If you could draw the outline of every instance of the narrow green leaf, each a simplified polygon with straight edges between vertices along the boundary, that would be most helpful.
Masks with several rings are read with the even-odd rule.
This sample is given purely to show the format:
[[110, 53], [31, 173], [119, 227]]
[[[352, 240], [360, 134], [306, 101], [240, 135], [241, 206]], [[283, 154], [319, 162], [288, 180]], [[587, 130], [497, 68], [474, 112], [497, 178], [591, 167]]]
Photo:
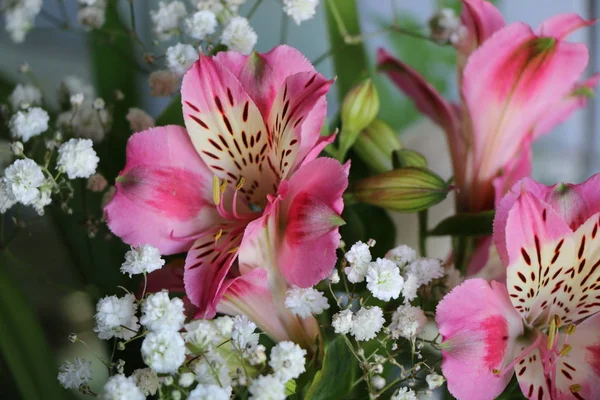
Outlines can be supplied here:
[[6, 266], [17, 261], [4, 251], [0, 255], [0, 350], [3, 358], [6, 362], [23, 399], [28, 400], [59, 399], [64, 397], [64, 392], [60, 387], [56, 378], [57, 369], [49, 346], [33, 309], [6, 271]]
[[342, 336], [338, 336], [335, 340], [330, 341], [326, 346], [322, 369], [318, 371], [305, 397], [306, 400], [319, 400], [342, 399], [349, 393], [356, 376], [358, 364]]
[[340, 30], [345, 27], [347, 34], [354, 36], [361, 34], [357, 9], [355, 0], [328, 0], [326, 5], [327, 23], [335, 72], [337, 76], [337, 80], [336, 84], [338, 92], [338, 97], [341, 103], [345, 95], [361, 78], [366, 76], [368, 72], [368, 66], [366, 53], [362, 42], [347, 44], [344, 38], [343, 34]]
[[483, 236], [492, 234], [494, 215], [494, 211], [487, 211], [479, 213], [462, 213], [447, 218], [442, 221], [427, 234], [430, 236]]

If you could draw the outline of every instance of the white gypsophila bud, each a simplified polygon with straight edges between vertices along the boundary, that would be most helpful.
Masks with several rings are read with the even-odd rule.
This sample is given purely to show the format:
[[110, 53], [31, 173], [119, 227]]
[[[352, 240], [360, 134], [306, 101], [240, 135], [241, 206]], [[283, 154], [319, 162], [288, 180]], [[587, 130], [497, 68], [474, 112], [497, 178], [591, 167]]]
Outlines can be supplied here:
[[142, 305], [142, 316], [139, 322], [151, 331], [179, 331], [183, 326], [185, 320], [184, 307], [183, 301], [178, 298], [169, 299], [169, 294], [166, 290], [149, 295], [144, 301]]
[[190, 386], [195, 382], [196, 378], [194, 373], [190, 372], [187, 372], [180, 375], [178, 383], [180, 386], [186, 388]]
[[372, 293], [374, 297], [384, 301], [388, 301], [391, 299], [397, 299], [399, 296], [404, 284], [404, 280], [400, 273], [398, 266], [393, 262], [386, 259], [379, 258], [374, 262], [370, 263], [368, 268], [366, 277], [367, 283], [367, 289]]
[[173, 72], [181, 76], [185, 74], [187, 71], [198, 58], [198, 51], [192, 46], [188, 44], [178, 43], [169, 47], [166, 52], [166, 62], [169, 69]]
[[386, 380], [381, 376], [380, 375], [376, 375], [372, 377], [371, 382], [373, 386], [376, 390], [380, 390], [384, 388], [386, 384]]
[[135, 296], [128, 294], [120, 298], [113, 296], [108, 296], [103, 298], [98, 302], [95, 315], [96, 325], [94, 329], [100, 339], [109, 339], [113, 337], [128, 340], [135, 336], [139, 328], [138, 319], [136, 315], [137, 305], [135, 302]]
[[146, 130], [155, 126], [155, 120], [143, 110], [138, 108], [130, 108], [126, 116], [126, 118], [129, 123], [130, 129], [134, 132], [140, 132]]
[[84, 100], [84, 97], [83, 93], [77, 93], [70, 96], [70, 103], [72, 107], [78, 107], [82, 104]]
[[134, 378], [125, 376], [121, 374], [117, 374], [110, 377], [105, 384], [103, 390], [100, 394], [99, 399], [104, 400], [145, 400], [145, 396], [137, 386]]
[[378, 374], [382, 374], [384, 369], [382, 364], [378, 363], [377, 363], [373, 365], [372, 369], [374, 373]]
[[99, 159], [93, 147], [93, 142], [89, 139], [72, 139], [62, 144], [58, 150], [57, 166], [60, 171], [66, 173], [69, 179], [84, 178], [88, 178], [95, 173], [98, 165]]
[[95, 91], [92, 85], [86, 83], [80, 78], [76, 76], [66, 76], [60, 83], [59, 91], [59, 95], [61, 103], [65, 103], [70, 102], [71, 96], [79, 94], [83, 95], [83, 99], [91, 101], [91, 99], [95, 97]]
[[39, 188], [45, 183], [45, 178], [40, 166], [30, 159], [19, 159], [6, 168], [4, 179], [5, 187], [8, 198], [25, 205], [31, 205], [39, 198], [40, 194]]
[[37, 107], [34, 107], [19, 111], [13, 115], [9, 123], [10, 130], [13, 137], [21, 140], [26, 143], [33, 137], [39, 135], [48, 129], [48, 123], [50, 118], [47, 112], [41, 108]]
[[352, 320], [353, 314], [351, 310], [347, 309], [339, 312], [333, 315], [332, 322], [332, 326], [334, 329], [335, 333], [342, 334], [346, 334], [350, 332], [352, 327]]
[[179, 26], [187, 14], [187, 11], [184, 3], [180, 1], [160, 1], [158, 5], [159, 8], [150, 12], [153, 27], [153, 31], [157, 38], [162, 41], [166, 41], [170, 39], [179, 32]]
[[416, 250], [406, 245], [400, 245], [386, 252], [385, 258], [390, 260], [394, 262], [401, 268], [413, 262], [417, 259], [417, 254]]
[[232, 393], [232, 389], [230, 385], [224, 388], [218, 385], [212, 385], [198, 384], [195, 389], [191, 391], [188, 397], [188, 400], [230, 400]]
[[283, 10], [289, 17], [293, 18], [296, 24], [300, 25], [304, 21], [308, 20], [314, 17], [319, 0], [283, 0]]
[[73, 362], [65, 361], [59, 368], [58, 380], [63, 387], [67, 389], [77, 389], [86, 384], [91, 380], [91, 362], [76, 356]]
[[340, 282], [340, 277], [339, 273], [337, 269], [334, 269], [331, 273], [328, 278], [329, 280], [332, 284], [336, 284]]
[[160, 71], [155, 71], [150, 74], [148, 83], [150, 87], [151, 95], [156, 97], [169, 96], [175, 92], [179, 87], [180, 76], [172, 71], [166, 70], [158, 70]]
[[108, 184], [107, 180], [106, 179], [102, 174], [96, 173], [88, 178], [88, 179], [86, 187], [87, 189], [93, 192], [101, 192], [105, 190]]
[[351, 283], [358, 283], [364, 281], [371, 261], [372, 260], [369, 245], [359, 241], [355, 243], [345, 255], [346, 260], [351, 264], [343, 269]]
[[441, 44], [450, 43], [454, 45], [458, 44], [467, 33], [466, 27], [461, 24], [460, 17], [456, 15], [453, 9], [449, 8], [445, 8], [440, 10], [430, 18], [429, 25], [432, 39]]
[[36, 87], [32, 85], [28, 85], [18, 84], [12, 92], [9, 98], [9, 102], [11, 106], [13, 111], [19, 110], [23, 105], [27, 104], [30, 106], [36, 106], [41, 104], [42, 98], [42, 94], [40, 90]]
[[433, 390], [441, 386], [442, 386], [445, 381], [444, 377], [434, 372], [426, 376], [426, 381], [430, 390]]
[[113, 363], [114, 367], [117, 372], [117, 373], [122, 374], [124, 373], [125, 361], [121, 359], [120, 359]]
[[187, 34], [191, 37], [198, 40], [203, 40], [209, 35], [214, 34], [218, 23], [216, 16], [213, 12], [205, 10], [206, 11], [199, 11], [193, 14], [192, 16], [185, 20], [185, 29]]
[[98, 29], [104, 26], [106, 20], [105, 13], [105, 9], [100, 7], [88, 6], [89, 7], [84, 7], [78, 10], [77, 17], [78, 22], [87, 30]]
[[329, 305], [326, 298], [323, 293], [313, 288], [304, 288], [294, 287], [286, 292], [285, 305], [292, 313], [301, 317], [302, 318], [306, 318], [313, 314], [317, 315], [329, 308]]
[[389, 400], [416, 400], [418, 399], [414, 391], [411, 390], [406, 387], [403, 387], [396, 391]]
[[181, 392], [178, 390], [173, 390], [171, 393], [171, 399], [174, 400], [181, 400], [182, 396]]
[[404, 304], [403, 306], [399, 306], [392, 316], [392, 321], [389, 327], [391, 334], [394, 339], [398, 339], [400, 336], [410, 340], [414, 339], [419, 333], [421, 333], [427, 321], [427, 318], [421, 308]]
[[11, 143], [11, 149], [12, 153], [16, 156], [21, 156], [23, 155], [24, 147], [23, 143], [19, 141], [14, 141], [16, 142]]
[[256, 346], [258, 343], [259, 335], [255, 331], [257, 327], [255, 323], [248, 319], [247, 315], [239, 315], [234, 317], [233, 322], [232, 337], [232, 341], [238, 350], [242, 350], [247, 348]]
[[104, 109], [105, 107], [105, 101], [101, 98], [96, 98], [93, 103], [93, 107], [96, 111], [100, 111]]
[[230, 20], [224, 29], [221, 36], [221, 42], [229, 48], [229, 50], [235, 51], [247, 55], [251, 53], [257, 41], [257, 35], [250, 25], [248, 20], [244, 17], [236, 16]]
[[265, 346], [259, 344], [259, 345], [255, 346], [252, 351], [248, 358], [249, 363], [252, 365], [259, 365], [264, 363], [267, 359], [266, 354], [266, 350]]
[[383, 326], [385, 321], [383, 317], [383, 312], [380, 307], [375, 306], [373, 307], [363, 307], [354, 314], [352, 318], [352, 324], [351, 333], [357, 341], [364, 341], [373, 339]]
[[135, 380], [137, 385], [143, 393], [147, 396], [155, 395], [159, 388], [160, 384], [158, 376], [155, 371], [150, 368], [145, 368], [141, 369], [138, 369], [133, 372], [132, 376]]
[[174, 382], [174, 378], [171, 376], [167, 376], [162, 378], [162, 383], [166, 386], [171, 386]]
[[290, 341], [282, 341], [271, 349], [269, 364], [274, 371], [274, 375], [283, 381], [286, 382], [291, 379], [297, 379], [305, 370], [305, 357], [307, 353], [306, 351], [296, 344]]
[[174, 331], [162, 330], [164, 331], [152, 332], [148, 333], [142, 344], [141, 351], [144, 362], [158, 373], [175, 373], [185, 360], [185, 343], [178, 332]]
[[161, 258], [160, 251], [156, 248], [147, 244], [143, 244], [131, 248], [125, 255], [125, 259], [120, 269], [122, 273], [129, 274], [130, 278], [134, 274], [150, 273], [161, 268], [165, 265], [165, 260]]
[[278, 378], [272, 375], [261, 375], [253, 380], [248, 389], [251, 395], [250, 400], [283, 400], [286, 398], [285, 389], [285, 384]]

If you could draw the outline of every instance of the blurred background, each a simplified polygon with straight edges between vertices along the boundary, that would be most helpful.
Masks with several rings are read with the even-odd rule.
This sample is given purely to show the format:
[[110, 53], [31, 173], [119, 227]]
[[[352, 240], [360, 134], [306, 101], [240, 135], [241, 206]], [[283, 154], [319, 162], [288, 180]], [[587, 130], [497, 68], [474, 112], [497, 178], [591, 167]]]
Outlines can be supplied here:
[[[33, 335], [16, 338], [25, 347], [30, 347], [33, 359], [22, 362], [36, 364], [35, 357], [47, 357], [57, 365], [64, 359], [84, 354], [91, 359], [90, 353], [106, 358], [111, 350], [93, 336], [94, 297], [111, 292], [120, 281], [118, 270], [123, 249], [117, 245], [114, 254], [106, 254], [83, 237], [78, 242], [68, 238], [70, 227], [61, 219], [47, 216], [17, 234], [10, 247], [10, 260], [1, 257], [0, 289], [6, 302], [13, 296], [22, 296], [33, 306], [32, 310], [10, 315], [3, 314], [0, 303], [0, 335], [4, 333], [1, 324], [25, 324], [28, 316], [41, 322], [44, 337]], [[25, 78], [17, 70], [24, 62], [28, 63], [51, 106], [60, 81], [67, 75], [76, 75], [87, 81], [99, 83], [103, 75], [118, 76], [123, 73], [123, 87], [114, 87], [130, 95], [131, 104], [157, 117], [170, 99], [150, 97], [147, 72], [142, 69], [132, 72], [112, 57], [110, 47], [96, 34], [87, 34], [79, 27], [63, 30], [52, 20], [61, 14], [58, 0], [44, 0], [43, 11], [35, 21], [36, 27], [21, 45], [12, 43], [0, 21], [0, 76], [4, 82], [18, 83]], [[365, 45], [372, 63], [376, 48], [383, 46], [415, 68], [450, 98], [457, 99], [454, 50], [400, 34], [368, 35], [390, 24], [394, 9], [399, 10], [401, 27], [425, 33], [427, 20], [439, 7], [456, 6], [457, 1], [358, 0], [362, 30], [367, 35]], [[592, 99], [586, 109], [577, 112], [565, 123], [537, 142], [534, 148], [534, 177], [548, 183], [562, 181], [579, 182], [600, 170], [600, 103]], [[268, 51], [282, 40], [299, 49], [312, 61], [321, 60], [316, 67], [327, 76], [334, 76], [331, 58], [325, 56], [330, 48], [325, 21], [324, 4], [320, 4], [316, 17], [299, 26], [283, 17], [278, 0], [264, 0], [252, 17], [251, 24], [258, 34], [257, 51]], [[420, 151], [429, 159], [431, 169], [446, 178], [451, 175], [444, 136], [436, 126], [420, 118], [412, 104], [381, 76], [376, 78], [382, 108], [380, 116], [398, 132], [407, 147]], [[587, 19], [600, 16], [600, 3], [595, 0], [564, 0], [560, 1], [534, 0], [502, 0], [497, 3], [507, 22], [523, 21], [535, 27], [545, 19], [558, 13], [575, 12]], [[600, 69], [600, 44], [599, 29], [597, 25], [573, 33], [570, 40], [586, 43], [591, 54], [588, 76]], [[139, 35], [144, 43], [153, 42], [148, 11], [156, 8], [156, 0], [138, 0], [134, 2]], [[0, 392], [5, 399], [19, 399], [15, 378], [9, 369], [5, 355], [0, 357]], [[416, 218], [395, 216], [399, 231], [398, 242], [414, 243], [410, 233], [416, 232]], [[101, 362], [94, 360], [94, 382], [101, 385], [107, 372]], [[449, 214], [453, 203], [449, 201], [435, 208], [433, 220]], [[76, 22], [77, 0], [64, 0], [69, 19]], [[445, 254], [447, 244], [442, 241], [430, 241], [432, 254]], [[90, 347], [69, 344], [66, 337], [75, 331]], [[50, 344], [50, 354], [39, 355], [36, 342], [45, 338]], [[330, 111], [334, 114], [338, 108], [335, 93], [329, 97]], [[245, 16], [257, 0], [248, 0], [239, 13]], [[95, 208], [92, 212], [100, 215], [99, 199], [90, 199]], [[121, 160], [122, 154], [107, 154], [100, 155], [109, 159]], [[142, 52], [138, 49], [127, 55], [141, 59]], [[127, 16], [127, 1], [122, 0], [123, 15]], [[65, 399], [74, 396], [64, 391], [58, 391]], [[1, 92], [3, 101], [12, 88]], [[124, 141], [130, 133], [124, 124]], [[23, 368], [38, 368], [24, 363]], [[113, 61], [103, 64], [104, 57]], [[101, 71], [92, 66], [102, 65]]]

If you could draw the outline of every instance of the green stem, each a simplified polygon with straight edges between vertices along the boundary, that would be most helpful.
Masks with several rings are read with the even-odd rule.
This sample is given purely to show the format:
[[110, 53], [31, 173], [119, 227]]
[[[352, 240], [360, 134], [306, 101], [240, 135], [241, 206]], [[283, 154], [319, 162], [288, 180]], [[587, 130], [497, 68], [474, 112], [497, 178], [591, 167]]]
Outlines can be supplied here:
[[333, 49], [329, 49], [326, 51], [318, 57], [313, 61], [311, 62], [315, 67], [330, 57], [333, 53]]
[[262, 2], [264, 0], [257, 0], [255, 4], [253, 6], [249, 12], [246, 17], [249, 21], [250, 20]]
[[422, 257], [427, 257], [427, 249], [426, 244], [428, 228], [428, 209], [418, 212], [419, 237], [419, 252]]
[[282, 11], [282, 15], [280, 31], [280, 44], [284, 44], [287, 42], [289, 27], [289, 18], [286, 13]]

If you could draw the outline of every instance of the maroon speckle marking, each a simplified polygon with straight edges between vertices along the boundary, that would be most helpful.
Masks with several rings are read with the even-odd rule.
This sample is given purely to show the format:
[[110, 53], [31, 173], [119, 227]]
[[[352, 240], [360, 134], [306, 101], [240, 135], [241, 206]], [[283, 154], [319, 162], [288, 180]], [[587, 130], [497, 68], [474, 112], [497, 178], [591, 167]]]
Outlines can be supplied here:
[[542, 213], [542, 218], [544, 222], [546, 222], [547, 216], [547, 211], [545, 208]]
[[222, 151], [222, 150], [221, 146], [214, 141], [215, 140], [209, 139], [207, 140], [216, 148], [220, 151]]
[[317, 76], [317, 74], [314, 74], [310, 80], [305, 84], [304, 88], [306, 88], [312, 84], [315, 80]]
[[214, 100], [217, 107], [219, 111], [223, 114], [224, 112], [223, 107], [221, 101], [218, 96], [215, 96]]
[[249, 103], [247, 100], [244, 106], [242, 115], [243, 121], [244, 122], [246, 122], [248, 118]]
[[581, 259], [585, 248], [586, 237], [584, 236], [583, 235], [582, 239], [578, 253], [578, 258]]
[[243, 143], [245, 148], [249, 148], [248, 147], [247, 137], [245, 131], [242, 131], [242, 141]]
[[205, 123], [200, 119], [197, 117], [193, 115], [189, 115], [192, 119], [205, 129], [209, 129], [206, 123]]
[[214, 154], [207, 151], [203, 151], [203, 153], [210, 157], [214, 159], [220, 159], [219, 157]]
[[517, 272], [517, 274], [520, 279], [523, 283], [526, 283], [527, 281], [526, 277], [520, 272]]
[[524, 248], [521, 248], [521, 253], [524, 259], [524, 260], [527, 264], [527, 265], [531, 266], [531, 259], [527, 253]]
[[232, 136], [233, 136], [233, 132], [232, 127], [229, 120], [228, 119], [224, 114], [222, 117], [227, 129]]
[[592, 267], [589, 272], [583, 280], [582, 279], [581, 286], [583, 286], [600, 265], [600, 260], [598, 260]]
[[188, 101], [185, 101], [186, 104], [192, 109], [197, 112], [200, 112], [199, 108], [198, 108], [194, 105]]
[[580, 274], [582, 272], [586, 262], [586, 259], [582, 259], [580, 264], [578, 268], [578, 269], [577, 273]]
[[227, 95], [231, 106], [235, 105], [234, 104], [234, 101], [232, 93], [230, 89], [228, 87], [227, 90]]

